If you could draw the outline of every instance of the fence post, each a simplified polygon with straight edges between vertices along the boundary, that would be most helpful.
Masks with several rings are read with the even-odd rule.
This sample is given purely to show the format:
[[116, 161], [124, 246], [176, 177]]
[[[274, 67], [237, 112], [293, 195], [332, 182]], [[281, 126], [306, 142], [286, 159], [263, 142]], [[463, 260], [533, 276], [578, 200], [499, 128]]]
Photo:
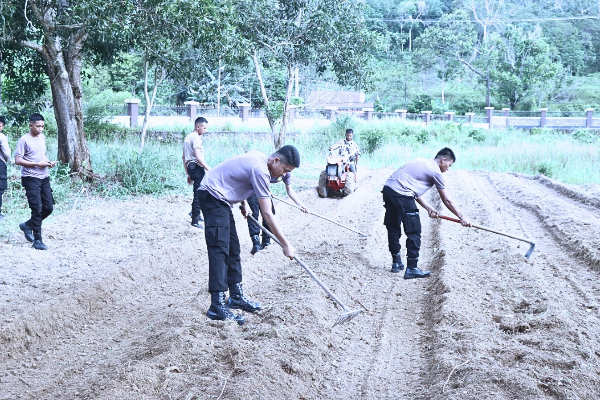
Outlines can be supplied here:
[[296, 116], [296, 111], [297, 109], [295, 105], [290, 105], [288, 111], [288, 120], [290, 124], [293, 124]]
[[242, 120], [243, 123], [247, 123], [249, 118], [250, 108], [251, 105], [248, 103], [238, 103], [239, 112], [239, 116]]
[[123, 101], [127, 104], [127, 113], [129, 117], [130, 115], [130, 127], [138, 127], [139, 103], [142, 101], [138, 99], [128, 99]]
[[403, 109], [396, 109], [395, 111], [400, 117], [402, 121], [406, 120], [406, 116], [407, 110]]
[[503, 115], [505, 118], [505, 124], [508, 128], [509, 123], [508, 120], [509, 116], [510, 108], [502, 108], [503, 114]]
[[473, 124], [473, 120], [475, 113], [473, 112], [469, 112], [465, 113], [465, 117], [466, 115], [468, 119], [468, 123]]
[[540, 108], [540, 127], [545, 127], [547, 123], [546, 120], [548, 108]]
[[586, 112], [586, 126], [587, 128], [591, 128], [592, 126], [592, 121], [594, 109], [593, 108], [589, 108], [585, 110]]
[[364, 117], [366, 121], [370, 121], [372, 120], [372, 116], [374, 109], [372, 108], [364, 108], [362, 109], [364, 113]]
[[485, 107], [486, 113], [486, 122], [491, 125], [492, 121], [492, 116], [494, 108], [495, 107]]
[[328, 112], [328, 120], [333, 121], [336, 119], [336, 115], [337, 109], [336, 107], [329, 107], [331, 108], [327, 108]]
[[421, 111], [421, 112], [423, 115], [423, 119], [425, 123], [426, 126], [429, 125], [431, 118], [432, 111]]
[[194, 124], [195, 121], [197, 117], [197, 106], [201, 103], [194, 101], [185, 101], [184, 103], [186, 106], [186, 111], [191, 123]]
[[455, 113], [456, 112], [446, 112], [444, 113], [446, 116], [446, 120], [450, 122], [454, 121], [453, 120], [453, 117]]

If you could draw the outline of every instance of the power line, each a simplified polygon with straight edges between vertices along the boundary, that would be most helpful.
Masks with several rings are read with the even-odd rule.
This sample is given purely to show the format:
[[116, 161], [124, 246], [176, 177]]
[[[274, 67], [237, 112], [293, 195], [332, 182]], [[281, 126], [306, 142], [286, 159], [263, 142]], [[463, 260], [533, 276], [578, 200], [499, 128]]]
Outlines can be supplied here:
[[[399, 19], [377, 18], [365, 18], [366, 21], [396, 22], [431, 23], [462, 23], [466, 22], [475, 23], [480, 23], [480, 21], [472, 20], [457, 20], [425, 19]], [[581, 16], [579, 17], [563, 17], [541, 18], [519, 19], [508, 20], [504, 19], [493, 20], [487, 21], [490, 22], [499, 23], [522, 22], [532, 22], [555, 21], [573, 20], [577, 20], [600, 19], [600, 16]]]

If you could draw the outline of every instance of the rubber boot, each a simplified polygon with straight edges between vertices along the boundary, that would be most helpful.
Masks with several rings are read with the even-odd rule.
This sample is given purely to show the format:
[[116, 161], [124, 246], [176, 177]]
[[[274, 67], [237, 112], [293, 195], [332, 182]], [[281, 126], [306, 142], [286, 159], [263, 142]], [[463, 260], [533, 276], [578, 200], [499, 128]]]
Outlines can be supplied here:
[[229, 287], [230, 296], [227, 302], [227, 306], [231, 309], [240, 309], [249, 312], [253, 312], [261, 310], [261, 306], [260, 303], [252, 302], [244, 296], [241, 282], [230, 286]]
[[270, 245], [271, 244], [271, 240], [270, 236], [269, 236], [263, 232], [262, 237], [262, 247], [263, 249]]
[[391, 269], [392, 274], [393, 273], [398, 273], [404, 269], [404, 265], [402, 262], [400, 253], [396, 253], [398, 254], [392, 254], [393, 262]]
[[251, 252], [252, 256], [253, 255], [264, 248], [263, 247], [260, 243], [260, 240], [259, 235], [252, 235], [251, 238], [253, 245]]
[[407, 258], [407, 267], [405, 272], [404, 279], [425, 278], [430, 276], [431, 272], [429, 271], [424, 271], [420, 270], [417, 266], [418, 258]]
[[245, 321], [244, 315], [236, 315], [227, 307], [226, 302], [226, 297], [225, 292], [211, 292], [211, 305], [208, 310], [206, 314], [207, 317], [213, 320], [231, 320], [236, 322], [241, 326]]
[[41, 232], [39, 233], [35, 233], [34, 235], [33, 248], [35, 248], [37, 250], [47, 250], [47, 246], [43, 243], [42, 239]]

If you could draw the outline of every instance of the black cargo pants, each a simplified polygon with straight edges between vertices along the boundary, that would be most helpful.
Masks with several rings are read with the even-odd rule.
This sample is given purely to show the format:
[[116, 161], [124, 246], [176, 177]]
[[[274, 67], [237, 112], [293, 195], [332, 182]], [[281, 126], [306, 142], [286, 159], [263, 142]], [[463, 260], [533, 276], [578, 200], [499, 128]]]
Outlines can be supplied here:
[[0, 213], [1, 215], [2, 207], [2, 198], [4, 193], [7, 188], [7, 167], [6, 163], [2, 160], [0, 160]]
[[193, 182], [193, 193], [194, 193], [192, 205], [192, 223], [198, 223], [201, 209], [200, 206], [200, 201], [198, 192], [201, 182], [205, 175], [205, 169], [199, 165], [194, 162], [190, 162], [188, 165], [188, 173]]
[[205, 236], [209, 261], [209, 282], [208, 287], [210, 292], [223, 292], [227, 291], [229, 286], [242, 282], [242, 272], [240, 254], [240, 245], [233, 216], [232, 211], [229, 205], [222, 201], [218, 200], [206, 191], [199, 190], [200, 207], [204, 216]]
[[50, 178], [48, 177], [43, 179], [32, 177], [21, 177], [22, 186], [25, 188], [27, 198], [31, 212], [31, 218], [26, 223], [32, 230], [35, 238], [41, 238], [41, 231], [42, 221], [52, 213], [54, 202], [50, 185]]
[[421, 244], [421, 226], [419, 212], [414, 198], [409, 196], [404, 196], [399, 194], [387, 186], [384, 186], [382, 193], [383, 193], [384, 206], [386, 210], [384, 221], [388, 232], [388, 245], [390, 253], [395, 254], [399, 253], [401, 248], [400, 242], [401, 232], [401, 226], [404, 225], [404, 231], [407, 237], [406, 242], [407, 258], [418, 258]]

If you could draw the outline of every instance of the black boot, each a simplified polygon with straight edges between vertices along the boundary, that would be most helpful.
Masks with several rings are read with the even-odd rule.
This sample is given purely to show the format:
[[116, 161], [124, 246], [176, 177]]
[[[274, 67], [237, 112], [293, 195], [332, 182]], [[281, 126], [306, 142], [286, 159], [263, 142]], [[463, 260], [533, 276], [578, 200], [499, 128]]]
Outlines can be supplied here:
[[34, 241], [34, 237], [32, 229], [26, 224], [28, 223], [24, 222], [20, 224], [19, 223], [19, 227], [23, 232], [27, 241], [32, 242]]
[[253, 245], [251, 252], [252, 256], [253, 255], [264, 248], [263, 247], [260, 243], [260, 240], [259, 235], [253, 235], [251, 237]]
[[230, 296], [227, 302], [227, 307], [234, 309], [240, 309], [249, 312], [253, 312], [261, 310], [261, 306], [260, 303], [252, 302], [247, 298], [243, 294], [242, 285], [240, 282], [229, 287]]
[[245, 321], [244, 315], [236, 315], [227, 307], [225, 299], [226, 297], [225, 292], [211, 292], [211, 305], [206, 314], [209, 319], [216, 320], [231, 320], [236, 322], [241, 326]]
[[270, 245], [271, 244], [271, 240], [270, 236], [269, 236], [263, 232], [262, 235], [262, 247], [263, 249]]
[[398, 254], [392, 254], [393, 262], [391, 269], [392, 274], [393, 273], [398, 273], [402, 270], [404, 269], [404, 265], [402, 262], [400, 253], [396, 253]]
[[417, 266], [418, 258], [407, 258], [407, 267], [405, 272], [404, 279], [425, 278], [431, 275], [431, 271], [424, 271], [420, 270]]
[[39, 233], [35, 233], [34, 236], [33, 247], [37, 250], [47, 250], [47, 246], [43, 243], [42, 239], [41, 232]]

